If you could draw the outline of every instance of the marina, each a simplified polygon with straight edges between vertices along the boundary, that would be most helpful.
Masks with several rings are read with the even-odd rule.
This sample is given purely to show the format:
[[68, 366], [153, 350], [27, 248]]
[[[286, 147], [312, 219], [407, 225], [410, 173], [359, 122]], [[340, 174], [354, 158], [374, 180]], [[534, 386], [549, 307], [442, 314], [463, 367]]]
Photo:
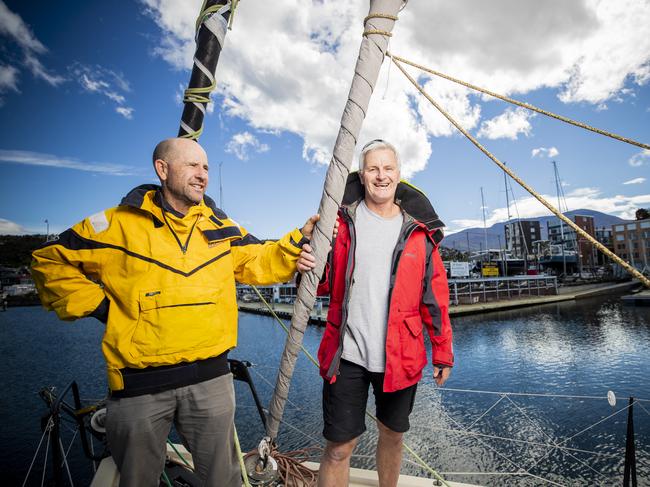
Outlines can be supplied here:
[[[456, 316], [501, 311], [511, 309], [590, 298], [597, 296], [607, 296], [624, 292], [638, 286], [636, 282], [610, 283], [557, 287], [555, 277], [533, 276], [535, 277], [449, 280], [452, 304], [449, 309], [449, 316]], [[257, 288], [263, 296], [270, 297], [264, 302], [254, 298], [254, 293], [247, 288], [239, 288], [238, 306], [240, 311], [264, 315], [276, 315], [285, 319], [291, 319], [293, 311], [292, 300], [295, 296], [295, 286], [291, 285], [282, 285]], [[316, 304], [310, 315], [310, 323], [324, 325], [328, 311], [327, 300]], [[648, 299], [646, 291], [624, 299]], [[459, 304], [462, 297], [468, 297], [469, 304]], [[272, 296], [278, 296], [275, 300]], [[246, 296], [245, 300], [240, 298]]]

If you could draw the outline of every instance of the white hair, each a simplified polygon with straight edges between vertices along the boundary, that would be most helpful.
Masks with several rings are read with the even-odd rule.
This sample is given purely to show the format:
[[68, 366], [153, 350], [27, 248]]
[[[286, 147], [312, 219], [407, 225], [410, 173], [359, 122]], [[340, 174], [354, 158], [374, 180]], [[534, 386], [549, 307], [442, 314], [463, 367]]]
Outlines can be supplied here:
[[394, 153], [398, 169], [401, 169], [401, 162], [399, 154], [396, 148], [390, 143], [384, 140], [380, 139], [374, 139], [366, 144], [362, 149], [359, 158], [359, 170], [363, 172], [365, 165], [365, 158], [366, 154], [372, 151], [382, 149], [389, 149]]

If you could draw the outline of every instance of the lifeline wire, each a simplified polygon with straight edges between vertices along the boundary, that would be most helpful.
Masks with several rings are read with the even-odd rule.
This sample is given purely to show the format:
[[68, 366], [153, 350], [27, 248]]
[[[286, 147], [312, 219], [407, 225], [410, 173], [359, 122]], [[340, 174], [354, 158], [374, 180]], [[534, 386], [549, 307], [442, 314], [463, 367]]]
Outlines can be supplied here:
[[431, 104], [453, 125], [464, 135], [482, 152], [518, 183], [556, 216], [573, 229], [612, 260], [622, 266], [631, 274], [642, 282], [646, 287], [650, 288], [650, 280], [635, 268], [612, 252], [601, 243], [595, 239], [574, 222], [560, 212], [551, 204], [524, 181], [520, 178], [507, 166], [502, 162], [488, 150], [475, 138], [468, 132], [446, 111], [419, 85], [417, 81], [410, 76], [399, 61], [389, 53], [387, 54], [406, 77]]

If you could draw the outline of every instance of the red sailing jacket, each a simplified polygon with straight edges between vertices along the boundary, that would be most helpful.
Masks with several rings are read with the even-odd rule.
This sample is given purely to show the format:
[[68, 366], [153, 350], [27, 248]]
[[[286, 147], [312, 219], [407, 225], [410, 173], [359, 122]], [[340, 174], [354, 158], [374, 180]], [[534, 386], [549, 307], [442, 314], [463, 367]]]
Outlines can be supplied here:
[[[411, 386], [419, 381], [427, 361], [423, 330], [426, 326], [432, 345], [432, 364], [453, 366], [452, 331], [448, 314], [449, 294], [446, 272], [438, 251], [438, 244], [442, 237], [442, 224], [425, 195], [406, 183], [402, 182], [398, 185], [396, 200], [406, 215], [393, 256], [389, 296], [389, 307], [386, 342], [386, 365], [383, 392], [393, 392]], [[354, 215], [363, 191], [358, 180], [358, 173], [352, 173], [349, 178], [342, 206], [339, 212], [339, 230], [329, 257], [325, 275], [318, 288], [318, 295], [331, 295], [326, 327], [318, 352], [321, 376], [332, 383], [335, 382], [343, 349], [343, 338], [347, 325], [347, 311], [350, 283], [353, 275], [355, 246]]]

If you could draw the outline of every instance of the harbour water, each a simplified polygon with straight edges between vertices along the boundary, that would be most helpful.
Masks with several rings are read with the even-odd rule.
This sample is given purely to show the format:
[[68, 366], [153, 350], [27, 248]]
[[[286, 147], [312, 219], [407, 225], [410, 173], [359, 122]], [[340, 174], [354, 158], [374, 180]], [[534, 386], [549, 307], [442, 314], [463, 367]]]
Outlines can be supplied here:
[[[554, 304], [454, 319], [456, 366], [444, 390], [433, 385], [430, 365], [419, 387], [406, 443], [447, 479], [485, 485], [547, 485], [542, 478], [564, 486], [622, 484], [628, 397], [650, 400], [650, 308], [623, 306], [617, 297]], [[41, 435], [39, 422], [46, 409], [38, 395], [39, 388], [53, 384], [60, 389], [76, 379], [86, 400], [104, 397], [106, 384], [99, 346], [104, 326], [92, 319], [66, 324], [37, 306], [0, 312], [0, 346], [3, 392], [0, 396], [0, 467], [4, 485], [21, 485]], [[279, 440], [283, 451], [321, 444], [320, 381], [316, 368], [302, 355], [298, 360]], [[230, 356], [255, 363], [251, 373], [264, 406], [269, 403], [286, 334], [270, 317], [245, 314], [240, 315], [239, 346]], [[247, 386], [238, 382], [236, 423], [243, 449], [253, 449], [264, 433]], [[634, 408], [639, 485], [650, 485], [650, 401], [641, 401]], [[355, 467], [374, 468], [375, 427], [367, 420], [368, 428], [356, 452]], [[71, 467], [78, 485], [87, 485], [92, 475], [90, 464], [83, 458], [78, 438], [71, 450]], [[305, 336], [305, 347], [315, 355], [323, 329], [310, 325]], [[28, 485], [40, 485], [43, 462], [42, 454], [35, 464]], [[406, 460], [402, 473], [425, 475], [423, 471]], [[618, 398], [616, 406], [609, 406], [606, 396], [611, 389]], [[547, 394], [548, 396], [486, 394], [490, 392]], [[525, 471], [536, 477], [513, 474]], [[556, 396], [589, 396], [595, 399]]]

